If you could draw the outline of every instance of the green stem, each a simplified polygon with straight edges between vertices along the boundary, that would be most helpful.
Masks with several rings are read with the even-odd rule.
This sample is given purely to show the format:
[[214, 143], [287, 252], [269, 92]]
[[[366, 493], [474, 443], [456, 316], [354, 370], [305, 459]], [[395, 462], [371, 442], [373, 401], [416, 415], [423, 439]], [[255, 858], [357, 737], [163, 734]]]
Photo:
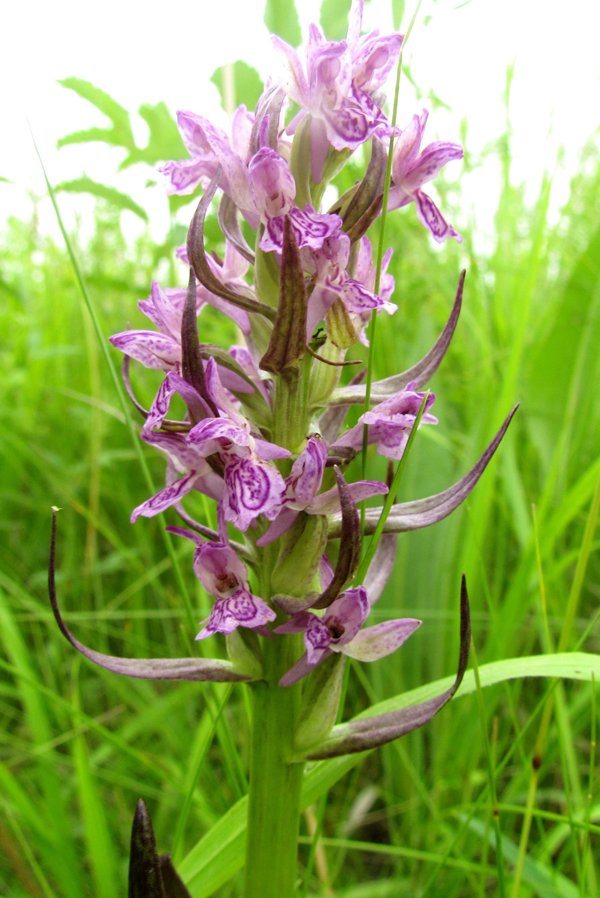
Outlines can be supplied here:
[[251, 754], [244, 898], [293, 898], [297, 876], [297, 853], [301, 789], [304, 764], [288, 762], [293, 752], [293, 740], [296, 727], [299, 701], [299, 687], [283, 688], [278, 686], [278, 680], [297, 658], [294, 652], [295, 640], [286, 638], [268, 641], [265, 647], [265, 672], [267, 681], [254, 686], [253, 728]]

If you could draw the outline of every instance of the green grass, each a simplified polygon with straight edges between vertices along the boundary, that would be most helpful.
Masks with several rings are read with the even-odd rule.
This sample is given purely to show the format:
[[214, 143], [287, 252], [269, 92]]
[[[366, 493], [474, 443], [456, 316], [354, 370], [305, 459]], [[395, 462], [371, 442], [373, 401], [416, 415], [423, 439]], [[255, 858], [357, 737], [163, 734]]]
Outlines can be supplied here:
[[[1, 407], [0, 669], [0, 895], [12, 898], [111, 896], [125, 892], [130, 817], [140, 795], [148, 801], [161, 850], [172, 850], [195, 898], [236, 896], [246, 788], [248, 704], [244, 688], [162, 685], [119, 679], [78, 659], [51, 622], [45, 586], [51, 504], [60, 505], [58, 592], [76, 635], [97, 649], [130, 655], [181, 655], [194, 650], [188, 614], [199, 620], [208, 606], [193, 577], [187, 546], [175, 542], [167, 555], [161, 520], [128, 523], [130, 511], [150, 492], [65, 248], [37, 233], [34, 222], [10, 221], [3, 232], [0, 283], [1, 357], [6, 399]], [[452, 673], [456, 662], [459, 577], [465, 571], [473, 603], [474, 660], [483, 672], [490, 662], [556, 651], [598, 651], [600, 426], [600, 232], [590, 199], [600, 192], [600, 158], [590, 149], [557, 226], [548, 225], [549, 181], [531, 209], [510, 177], [510, 144], [503, 142], [505, 185], [497, 214], [497, 245], [488, 257], [474, 257], [469, 234], [464, 245], [434, 252], [410, 208], [388, 218], [388, 242], [401, 248], [394, 263], [401, 311], [378, 328], [375, 377], [389, 375], [419, 359], [443, 326], [464, 256], [470, 259], [462, 321], [444, 364], [432, 382], [440, 425], [421, 432], [402, 479], [402, 499], [440, 490], [468, 469], [516, 400], [522, 406], [501, 449], [464, 508], [430, 530], [401, 536], [395, 573], [374, 616], [420, 615], [426, 623], [401, 652], [373, 666], [353, 671], [345, 714]], [[508, 681], [457, 699], [425, 728], [369, 756], [315, 765], [307, 781], [302, 863], [311, 855], [313, 824], [323, 812], [322, 828], [302, 895], [352, 898], [407, 895], [423, 898], [597, 896], [600, 811], [596, 740], [597, 690], [594, 684], [538, 678]], [[128, 247], [121, 234], [118, 212], [99, 204], [94, 235], [88, 245], [73, 245], [104, 336], [142, 320], [133, 306], [156, 274], [154, 250], [147, 237]], [[230, 339], [213, 315], [206, 324], [211, 340]], [[150, 476], [159, 484], [163, 462], [146, 452]], [[147, 402], [157, 382], [140, 376], [136, 385]], [[370, 474], [382, 473], [374, 458]]]

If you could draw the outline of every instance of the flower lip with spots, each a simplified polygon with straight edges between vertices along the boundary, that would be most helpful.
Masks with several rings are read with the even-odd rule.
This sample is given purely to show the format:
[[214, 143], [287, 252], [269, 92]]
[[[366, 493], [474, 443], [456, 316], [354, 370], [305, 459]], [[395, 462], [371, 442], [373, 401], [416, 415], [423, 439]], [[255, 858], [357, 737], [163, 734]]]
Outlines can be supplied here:
[[374, 661], [391, 653], [403, 644], [421, 624], [420, 620], [407, 618], [388, 621], [361, 629], [370, 611], [370, 605], [366, 591], [362, 586], [344, 591], [326, 610], [322, 618], [309, 611], [304, 611], [292, 616], [290, 620], [276, 628], [274, 632], [278, 634], [302, 633], [304, 637], [305, 652], [292, 668], [281, 678], [280, 685], [289, 687], [308, 674], [334, 652], [339, 652], [361, 661]]

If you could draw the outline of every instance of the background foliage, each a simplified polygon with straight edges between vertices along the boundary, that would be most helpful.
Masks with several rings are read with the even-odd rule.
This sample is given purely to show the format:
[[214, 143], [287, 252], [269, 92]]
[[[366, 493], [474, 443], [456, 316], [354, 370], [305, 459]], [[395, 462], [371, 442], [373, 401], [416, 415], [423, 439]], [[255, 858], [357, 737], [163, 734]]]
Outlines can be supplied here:
[[[70, 622], [81, 639], [99, 650], [128, 655], [182, 655], [194, 650], [181, 596], [182, 582], [199, 620], [207, 608], [184, 545], [173, 544], [179, 574], [166, 552], [161, 519], [128, 525], [130, 510], [149, 494], [66, 249], [39, 231], [35, 213], [30, 221], [9, 220], [0, 236], [0, 349], [6, 399], [1, 407], [0, 538], [0, 791], [0, 890], [3, 895], [113, 898], [124, 891], [130, 821], [138, 796], [147, 799], [161, 849], [172, 851], [195, 896], [234, 896], [246, 781], [248, 699], [241, 688], [154, 684], [120, 679], [80, 661], [53, 629], [45, 596], [50, 504], [60, 505], [59, 590]], [[512, 177], [509, 133], [496, 145], [504, 177], [494, 245], [486, 256], [474, 253], [472, 235], [438, 253], [410, 210], [389, 217], [385, 242], [393, 247], [399, 313], [377, 331], [376, 377], [389, 375], [419, 359], [444, 325], [461, 265], [468, 265], [465, 309], [454, 343], [433, 382], [441, 426], [423, 430], [403, 484], [403, 499], [442, 490], [468, 469], [515, 400], [522, 406], [499, 453], [465, 508], [432, 529], [402, 536], [396, 572], [376, 610], [380, 616], [421, 616], [426, 624], [400, 653], [352, 675], [344, 714], [451, 673], [456, 659], [458, 580], [466, 572], [473, 601], [475, 662], [484, 663], [559, 650], [597, 652], [599, 578], [596, 527], [600, 503], [600, 398], [600, 231], [591, 198], [600, 194], [600, 159], [592, 144], [586, 149], [558, 224], [549, 224], [550, 178], [531, 207]], [[593, 684], [526, 679], [507, 682], [457, 700], [427, 727], [365, 759], [316, 765], [311, 775], [304, 829], [302, 896], [532, 896], [565, 898], [599, 893], [593, 851], [600, 829], [596, 740], [596, 691]], [[105, 336], [142, 320], [133, 307], [157, 274], [170, 285], [183, 276], [169, 261], [182, 236], [175, 217], [182, 200], [170, 200], [173, 226], [158, 247], [143, 229], [135, 243], [124, 240], [121, 217], [146, 212], [129, 197], [75, 174], [60, 190], [92, 192], [98, 199], [93, 236], [83, 243], [69, 235]], [[121, 150], [121, 167], [183, 155], [170, 113], [161, 103], [139, 110], [149, 127], [148, 145], [138, 146], [131, 130], [131, 114], [99, 89], [72, 77], [64, 85], [98, 108], [100, 127], [66, 136], [63, 143], [103, 140]], [[213, 76], [216, 84], [250, 103], [259, 88], [256, 73], [242, 62]], [[300, 36], [295, 17], [282, 17], [282, 3], [268, 2], [265, 21], [295, 42]], [[206, 340], [229, 342], [234, 336], [209, 309], [202, 321]], [[444, 208], [462, 232], [459, 188], [445, 189]], [[339, 5], [325, 1], [322, 14], [333, 38], [340, 35]], [[140, 377], [137, 389], [148, 400], [156, 384]], [[162, 476], [161, 460], [147, 455], [156, 484]], [[220, 239], [214, 221], [209, 233], [218, 252]], [[334, 784], [326, 804], [320, 795], [326, 782]], [[383, 474], [374, 457], [370, 474]]]

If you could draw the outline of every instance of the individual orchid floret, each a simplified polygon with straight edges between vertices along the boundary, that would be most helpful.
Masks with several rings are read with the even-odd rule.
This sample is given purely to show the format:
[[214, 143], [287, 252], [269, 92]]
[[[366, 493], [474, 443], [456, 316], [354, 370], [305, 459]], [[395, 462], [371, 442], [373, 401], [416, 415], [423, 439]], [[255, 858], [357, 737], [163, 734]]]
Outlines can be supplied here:
[[[317, 323], [324, 318], [336, 300], [340, 300], [345, 310], [359, 325], [356, 329], [360, 332], [374, 311], [385, 311], [392, 315], [397, 309], [396, 305], [389, 301], [389, 281], [385, 281], [384, 286], [387, 295], [376, 295], [373, 291], [375, 279], [371, 268], [361, 256], [361, 248], [358, 254], [360, 265], [358, 270], [355, 265], [355, 276], [351, 277], [346, 270], [349, 263], [351, 246], [350, 239], [344, 232], [340, 231], [326, 239], [319, 250], [306, 256], [306, 266], [315, 276], [314, 286], [310, 299], [307, 321], [307, 333], [311, 336]], [[338, 344], [333, 325], [331, 337]], [[355, 341], [355, 329], [352, 328], [351, 342]], [[363, 280], [368, 277], [368, 284]], [[391, 284], [393, 290], [393, 278]]]
[[[128, 330], [109, 337], [111, 344], [128, 356], [135, 359], [148, 368], [162, 370], [167, 372], [176, 369], [181, 362], [181, 321], [186, 291], [171, 291], [162, 289], [158, 283], [153, 281], [150, 298], [139, 302], [140, 310], [159, 328], [158, 332], [149, 330]], [[202, 304], [201, 300], [197, 305], [198, 312]]]
[[261, 514], [272, 520], [280, 512], [285, 486], [283, 477], [274, 465], [269, 463], [274, 459], [289, 457], [289, 451], [269, 442], [253, 437], [249, 431], [224, 417], [203, 420], [191, 429], [187, 437], [187, 442], [203, 458], [218, 454], [223, 464], [224, 491], [222, 505], [225, 520], [234, 524], [240, 530], [245, 532]]
[[[380, 403], [360, 417], [357, 425], [349, 430], [336, 441], [336, 446], [350, 446], [358, 452], [362, 445], [365, 426], [368, 426], [368, 444], [376, 444], [380, 455], [398, 461], [402, 456], [412, 429], [426, 394], [413, 389], [410, 383], [406, 389]], [[435, 400], [434, 393], [428, 393], [424, 411], [420, 423], [437, 424], [437, 418], [427, 412]]]
[[421, 189], [423, 184], [433, 179], [443, 167], [450, 161], [463, 158], [463, 147], [453, 143], [438, 141], [433, 142], [420, 151], [423, 134], [429, 113], [424, 109], [420, 116], [414, 115], [410, 123], [394, 142], [392, 166], [392, 184], [389, 195], [389, 209], [394, 210], [415, 201], [418, 216], [437, 242], [442, 242], [447, 238], [451, 237], [461, 242], [462, 238], [446, 220], [431, 198]]
[[387, 119], [374, 97], [384, 83], [398, 56], [403, 38], [398, 34], [381, 36], [376, 32], [360, 37], [364, 0], [354, 0], [350, 15], [350, 24], [347, 39], [339, 42], [327, 41], [318, 27], [314, 24], [310, 26], [305, 70], [295, 50], [278, 36], [273, 37], [274, 45], [287, 56], [288, 74], [284, 86], [288, 95], [301, 108], [287, 129], [292, 134], [306, 117], [310, 116], [310, 142], [312, 178], [316, 184], [321, 180], [325, 159], [330, 146], [339, 151], [347, 149], [353, 150], [374, 136], [387, 136], [391, 130]]
[[172, 193], [189, 193], [200, 183], [206, 188], [213, 178], [218, 177], [218, 185], [240, 210], [254, 229], [260, 221], [286, 213], [292, 205], [296, 190], [294, 180], [287, 161], [272, 147], [260, 147], [254, 155], [250, 153], [251, 121], [244, 106], [239, 108], [233, 120], [232, 139], [208, 120], [191, 112], [178, 112], [179, 127], [192, 159], [181, 162], [169, 162], [160, 170], [170, 178]]
[[191, 156], [189, 160], [167, 162], [160, 170], [170, 181], [168, 192], [174, 194], [190, 194], [200, 182], [204, 188], [215, 175], [220, 165], [223, 169], [223, 179], [227, 192], [247, 188], [247, 176], [245, 165], [249, 144], [252, 125], [252, 118], [245, 106], [240, 106], [233, 117], [231, 141], [223, 131], [205, 118], [189, 111], [181, 111], [177, 113], [177, 122], [185, 146]]
[[[335, 487], [319, 494], [327, 461], [328, 451], [326, 442], [319, 435], [314, 435], [309, 438], [305, 447], [294, 463], [290, 474], [286, 480], [286, 488], [280, 512], [269, 528], [257, 542], [258, 546], [265, 546], [289, 530], [301, 511], [315, 515], [328, 515], [340, 510], [339, 490]], [[385, 495], [389, 490], [383, 482], [362, 480], [346, 485], [350, 498], [354, 503], [379, 495]]]
[[[205, 416], [185, 433], [150, 432], [147, 427], [142, 434], [144, 441], [164, 451], [170, 462], [167, 473], [167, 486], [133, 510], [131, 519], [133, 523], [139, 516], [153, 516], [178, 503], [193, 489], [199, 489], [222, 503], [224, 518], [244, 532], [262, 513], [271, 520], [279, 513], [285, 486], [284, 478], [271, 462], [275, 459], [290, 457], [288, 450], [252, 434], [250, 425], [237, 409], [220, 383], [216, 363], [210, 358], [205, 371], [205, 392], [219, 416]], [[164, 402], [160, 389], [160, 411], [152, 409], [149, 416], [154, 424], [159, 424], [166, 413], [170, 396], [176, 391], [186, 395], [194, 389], [181, 383], [181, 378], [170, 375], [169, 380], [169, 392]], [[217, 459], [223, 476], [215, 471], [210, 459]], [[198, 394], [197, 401], [202, 401]]]
[[288, 622], [276, 628], [275, 633], [280, 634], [303, 633], [306, 652], [281, 679], [280, 685], [289, 686], [304, 677], [334, 652], [339, 652], [361, 661], [374, 661], [395, 651], [421, 624], [421, 620], [411, 619], [392, 620], [360, 630], [369, 613], [370, 607], [366, 591], [362, 586], [342, 593], [326, 610], [322, 618], [307, 610], [294, 615]]
[[251, 593], [248, 585], [247, 568], [228, 544], [220, 542], [209, 542], [202, 540], [195, 532], [171, 526], [168, 530], [191, 540], [196, 544], [194, 559], [194, 571], [207, 592], [217, 600], [209, 617], [196, 638], [201, 640], [217, 633], [228, 635], [240, 626], [252, 629], [261, 629], [276, 617], [275, 612], [261, 599]]
[[[149, 368], [167, 372], [180, 369], [182, 357], [181, 333], [182, 319], [187, 293], [186, 288], [162, 288], [157, 282], [153, 282], [150, 297], [138, 303], [140, 309], [159, 330], [132, 329], [115, 334], [109, 338], [115, 348]], [[250, 321], [247, 312], [199, 285], [195, 285], [196, 316], [208, 303], [229, 317], [245, 333], [250, 332]], [[210, 259], [216, 277], [232, 287], [246, 286], [242, 278], [248, 266], [244, 259], [234, 248], [227, 245], [224, 259], [221, 265]]]

